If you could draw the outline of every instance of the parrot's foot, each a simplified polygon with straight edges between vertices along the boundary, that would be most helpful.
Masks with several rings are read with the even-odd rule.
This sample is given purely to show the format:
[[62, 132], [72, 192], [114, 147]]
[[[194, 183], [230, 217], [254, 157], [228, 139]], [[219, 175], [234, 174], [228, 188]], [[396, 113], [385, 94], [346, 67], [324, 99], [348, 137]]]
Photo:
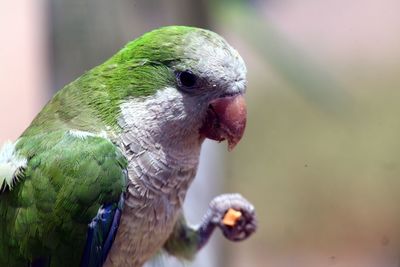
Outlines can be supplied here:
[[223, 194], [213, 199], [210, 204], [211, 222], [220, 228], [226, 238], [232, 241], [240, 241], [249, 237], [257, 229], [254, 206], [239, 194]]

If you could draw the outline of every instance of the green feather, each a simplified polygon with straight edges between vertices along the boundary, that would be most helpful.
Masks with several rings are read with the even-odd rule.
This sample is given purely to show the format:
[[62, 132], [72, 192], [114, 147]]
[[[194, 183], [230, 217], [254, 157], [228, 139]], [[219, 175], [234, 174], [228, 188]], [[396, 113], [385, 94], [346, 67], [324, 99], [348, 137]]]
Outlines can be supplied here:
[[32, 260], [47, 255], [52, 255], [51, 266], [75, 266], [79, 264], [86, 237], [87, 225], [96, 214], [99, 207], [104, 203], [117, 202], [126, 182], [123, 170], [126, 166], [126, 160], [118, 149], [109, 140], [99, 137], [78, 138], [65, 131], [57, 131], [36, 136], [20, 138], [17, 148], [19, 154], [30, 159], [26, 168], [24, 179], [11, 190], [0, 195], [0, 215], [2, 220], [0, 227], [0, 266], [26, 266], [26, 259]]
[[109, 126], [117, 130], [117, 123], [120, 112], [120, 104], [129, 98], [143, 97], [154, 94], [158, 90], [170, 86], [176, 86], [175, 74], [169, 66], [179, 65], [184, 56], [183, 51], [187, 44], [186, 35], [193, 32], [201, 32], [207, 36], [212, 32], [196, 28], [181, 26], [169, 26], [152, 31], [129, 43], [117, 53], [105, 62], [89, 71], [62, 89], [46, 106], [23, 135], [28, 135], [40, 133], [44, 125], [49, 130], [72, 128], [87, 131], [97, 131]]

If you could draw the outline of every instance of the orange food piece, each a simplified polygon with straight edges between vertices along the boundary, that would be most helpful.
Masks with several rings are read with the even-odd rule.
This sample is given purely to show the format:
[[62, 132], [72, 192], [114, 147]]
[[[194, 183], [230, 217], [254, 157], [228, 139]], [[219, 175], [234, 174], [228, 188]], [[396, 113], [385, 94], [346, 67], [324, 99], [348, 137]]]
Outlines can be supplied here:
[[235, 225], [242, 215], [242, 212], [235, 210], [231, 208], [226, 212], [226, 213], [222, 221], [223, 224], [229, 226], [235, 226]]

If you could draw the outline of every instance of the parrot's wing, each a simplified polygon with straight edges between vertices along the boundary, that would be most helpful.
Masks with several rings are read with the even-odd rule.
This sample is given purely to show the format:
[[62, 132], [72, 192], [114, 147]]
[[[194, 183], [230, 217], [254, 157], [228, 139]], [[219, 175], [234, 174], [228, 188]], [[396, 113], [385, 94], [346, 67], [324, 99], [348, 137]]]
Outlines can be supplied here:
[[[12, 186], [0, 194], [0, 266], [18, 266], [28, 259], [33, 263], [37, 259], [41, 262], [49, 261], [43, 258], [50, 255], [51, 266], [77, 266], [82, 260], [90, 264], [94, 260], [90, 258], [99, 256], [87, 251], [91, 244], [97, 245], [101, 248], [103, 254], [108, 252], [110, 244], [114, 236], [119, 216], [120, 198], [126, 187], [126, 160], [119, 149], [109, 140], [104, 137], [67, 131], [55, 131], [21, 138], [16, 145], [14, 154], [21, 160], [26, 160], [26, 164], [19, 173], [18, 178], [14, 180]], [[82, 254], [89, 258], [83, 259]]]
[[110, 250], [118, 228], [124, 201], [123, 195], [122, 194], [119, 203], [115, 204], [116, 203], [105, 205], [100, 208], [96, 216], [89, 225], [86, 244], [84, 252], [81, 263], [81, 267], [101, 267], [105, 261]]

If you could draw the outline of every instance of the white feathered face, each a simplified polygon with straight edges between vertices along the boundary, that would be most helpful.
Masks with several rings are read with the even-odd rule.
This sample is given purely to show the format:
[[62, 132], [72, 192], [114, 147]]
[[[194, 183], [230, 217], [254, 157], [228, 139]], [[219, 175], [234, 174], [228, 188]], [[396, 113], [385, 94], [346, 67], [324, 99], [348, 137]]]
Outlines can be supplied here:
[[[244, 132], [246, 121], [246, 105], [243, 97], [246, 87], [246, 67], [240, 55], [223, 38], [212, 32], [198, 29], [181, 36], [177, 45], [177, 50], [171, 61], [166, 60], [162, 63], [171, 73], [172, 81], [168, 86], [161, 88], [153, 95], [140, 100], [134, 100], [129, 104], [124, 105], [124, 116], [140, 122], [141, 128], [146, 127], [151, 129], [150, 131], [165, 139], [174, 140], [180, 140], [194, 137], [201, 140], [205, 138], [220, 141], [227, 140], [230, 150], [238, 143]], [[163, 45], [170, 47], [170, 43], [164, 41]], [[130, 120], [126, 117], [125, 121]]]
[[188, 101], [192, 107], [197, 104], [198, 111], [202, 116], [202, 123], [198, 130], [201, 136], [214, 140], [220, 141], [227, 140], [230, 150], [239, 142], [244, 132], [246, 121], [246, 105], [243, 97], [246, 87], [246, 68], [243, 60], [238, 53], [222, 38], [214, 33], [207, 31], [196, 31], [185, 36], [188, 45], [184, 48], [182, 60], [174, 67], [177, 84], [177, 89], [188, 98], [195, 98], [195, 100]]

